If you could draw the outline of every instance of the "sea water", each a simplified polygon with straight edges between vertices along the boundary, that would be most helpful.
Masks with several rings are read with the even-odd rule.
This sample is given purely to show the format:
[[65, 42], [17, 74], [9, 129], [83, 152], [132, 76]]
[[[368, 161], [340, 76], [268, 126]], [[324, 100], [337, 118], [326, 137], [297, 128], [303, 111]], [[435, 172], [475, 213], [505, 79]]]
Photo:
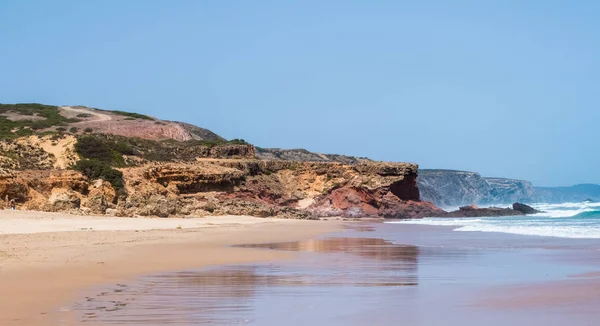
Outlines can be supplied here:
[[522, 235], [541, 236], [568, 238], [600, 239], [600, 203], [582, 202], [576, 203], [548, 204], [544, 203], [532, 204], [533, 207], [544, 212], [536, 214], [523, 216], [470, 218], [429, 218], [414, 220], [391, 221], [386, 223], [401, 224], [414, 224], [444, 226], [454, 227], [454, 231], [469, 232], [497, 232]]

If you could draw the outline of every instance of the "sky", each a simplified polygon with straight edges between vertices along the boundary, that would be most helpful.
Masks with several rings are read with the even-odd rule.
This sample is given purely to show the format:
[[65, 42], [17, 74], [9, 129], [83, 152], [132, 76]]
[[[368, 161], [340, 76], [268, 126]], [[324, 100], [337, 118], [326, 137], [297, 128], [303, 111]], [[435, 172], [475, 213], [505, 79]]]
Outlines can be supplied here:
[[600, 11], [599, 1], [514, 0], [466, 1], [308, 1], [96, 0], [84, 1], [0, 0], [0, 103], [32, 102], [59, 105], [78, 105], [148, 114], [163, 119], [188, 122], [211, 130], [229, 139], [242, 138], [260, 147], [305, 148], [311, 151], [369, 157], [378, 160], [415, 162], [422, 168], [441, 168], [475, 171], [483, 175], [525, 179], [543, 187], [600, 182], [600, 139], [597, 127], [600, 121]]

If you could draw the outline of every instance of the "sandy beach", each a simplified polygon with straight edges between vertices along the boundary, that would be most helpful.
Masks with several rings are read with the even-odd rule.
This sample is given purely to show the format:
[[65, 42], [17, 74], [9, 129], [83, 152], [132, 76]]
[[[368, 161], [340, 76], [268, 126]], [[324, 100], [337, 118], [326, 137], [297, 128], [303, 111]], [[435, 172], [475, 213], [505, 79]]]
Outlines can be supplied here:
[[599, 318], [597, 240], [557, 239], [495, 233], [454, 232], [451, 228], [381, 223], [353, 223], [344, 225], [345, 231], [329, 233], [325, 236], [296, 241], [284, 241], [241, 246], [245, 248], [266, 250], [262, 254], [295, 254], [293, 259], [276, 259], [145, 274], [122, 283], [112, 282], [103, 286], [86, 287], [71, 304], [61, 306], [62, 312], [54, 312], [61, 325], [142, 325], [146, 326], [175, 325], [311, 325], [413, 325], [426, 326], [449, 325], [551, 325], [594, 325]]
[[0, 325], [50, 325], [48, 314], [59, 305], [72, 299], [80, 289], [91, 286], [118, 282], [140, 275], [162, 271], [179, 270], [226, 264], [276, 260], [294, 257], [294, 253], [278, 251], [269, 251], [230, 247], [231, 245], [300, 240], [339, 230], [341, 226], [340, 222], [269, 219], [235, 216], [224, 216], [193, 219], [121, 218], [78, 216], [50, 213], [18, 211], [0, 211], [0, 240], [2, 244], [0, 251]]

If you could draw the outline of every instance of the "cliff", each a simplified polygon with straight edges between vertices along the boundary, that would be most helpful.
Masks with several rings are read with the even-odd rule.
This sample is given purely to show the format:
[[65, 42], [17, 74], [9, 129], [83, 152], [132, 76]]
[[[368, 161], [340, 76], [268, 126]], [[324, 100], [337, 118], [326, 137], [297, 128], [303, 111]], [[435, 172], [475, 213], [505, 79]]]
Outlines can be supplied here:
[[486, 202], [492, 198], [492, 187], [477, 173], [464, 171], [444, 170], [431, 170], [421, 169], [419, 172], [418, 185], [422, 192], [422, 200], [433, 201], [436, 205], [448, 207], [474, 203], [477, 204]]
[[321, 216], [409, 218], [438, 215], [443, 212], [431, 203], [421, 201], [416, 181], [418, 168], [416, 164], [375, 162], [367, 159], [340, 155], [317, 154], [302, 150], [258, 149], [242, 140], [227, 140], [205, 129], [183, 123], [159, 120], [145, 115], [120, 111], [106, 111], [82, 107], [58, 107], [35, 104], [0, 105], [0, 129], [6, 136], [0, 140], [0, 195], [2, 199], [13, 200], [23, 209], [131, 216], [198, 216], [223, 214], [307, 218]]
[[122, 173], [123, 189], [120, 190], [108, 181], [91, 178], [78, 171], [53, 169], [43, 170], [21, 170], [16, 173], [7, 172], [0, 176], [0, 195], [16, 200], [20, 208], [49, 211], [66, 211], [123, 216], [198, 216], [231, 214], [235, 215], [272, 216], [303, 218], [313, 218], [317, 216], [367, 217], [405, 218], [431, 216], [442, 212], [432, 204], [420, 201], [416, 180], [417, 165], [405, 163], [368, 163], [353, 165], [325, 162], [302, 162], [247, 159], [216, 159], [198, 158], [196, 162], [152, 162], [117, 169]]
[[440, 207], [457, 206], [473, 204], [501, 204], [519, 202], [535, 202], [537, 198], [535, 189], [529, 181], [501, 178], [491, 178], [483, 177], [479, 174], [474, 172], [447, 170], [434, 170], [420, 169], [419, 174], [418, 185], [422, 192], [422, 199], [433, 202]]
[[502, 203], [525, 202], [536, 202], [536, 192], [534, 187], [530, 181], [502, 178], [492, 178], [486, 177], [485, 180], [491, 187], [491, 196], [490, 203]]

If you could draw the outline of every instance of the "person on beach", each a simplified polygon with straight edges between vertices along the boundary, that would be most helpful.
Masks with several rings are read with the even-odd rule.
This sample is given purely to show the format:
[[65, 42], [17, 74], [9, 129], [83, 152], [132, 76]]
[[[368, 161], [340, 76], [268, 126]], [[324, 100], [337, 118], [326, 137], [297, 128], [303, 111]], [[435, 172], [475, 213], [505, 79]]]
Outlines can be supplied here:
[[15, 210], [16, 208], [16, 204], [14, 199], [11, 199], [10, 202], [10, 206], [11, 210]]

